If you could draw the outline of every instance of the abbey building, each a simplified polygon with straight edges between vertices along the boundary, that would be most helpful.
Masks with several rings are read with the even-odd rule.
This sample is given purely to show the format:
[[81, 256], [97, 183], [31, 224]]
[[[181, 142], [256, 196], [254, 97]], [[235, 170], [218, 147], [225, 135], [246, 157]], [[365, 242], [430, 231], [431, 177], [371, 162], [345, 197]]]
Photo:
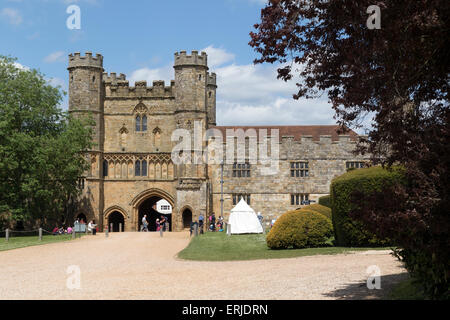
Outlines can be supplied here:
[[[358, 167], [368, 159], [352, 154], [356, 144], [357, 134], [351, 131], [345, 135], [338, 135], [337, 126], [280, 126], [232, 127], [216, 126], [216, 75], [209, 72], [206, 53], [194, 51], [190, 54], [182, 51], [175, 54], [174, 60], [175, 79], [168, 84], [154, 80], [152, 86], [141, 80], [131, 87], [123, 74], [105, 73], [103, 67], [103, 57], [89, 52], [82, 56], [79, 52], [69, 56], [69, 112], [75, 116], [91, 115], [95, 121], [94, 147], [89, 152], [90, 169], [85, 178], [83, 193], [78, 200], [76, 215], [89, 220], [95, 219], [101, 228], [112, 224], [116, 232], [121, 225], [123, 231], [138, 231], [142, 215], [147, 214], [151, 230], [158, 215], [155, 204], [164, 198], [171, 206], [173, 212], [169, 216], [171, 231], [179, 231], [189, 226], [191, 221], [197, 221], [200, 213], [207, 217], [213, 212], [219, 217], [222, 207], [225, 218], [242, 196], [257, 211], [261, 212], [268, 222], [286, 211], [300, 207], [305, 200], [317, 200], [320, 196], [328, 194], [332, 178], [343, 173], [350, 167]], [[180, 164], [173, 161], [172, 152], [177, 143], [172, 140], [172, 133], [177, 129], [183, 129], [193, 132], [196, 124], [205, 133], [209, 128], [222, 133], [225, 141], [229, 132], [259, 132], [265, 129], [270, 136], [273, 129], [278, 131], [277, 145], [279, 162], [277, 171], [273, 174], [264, 173], [263, 167], [247, 158], [232, 163], [225, 161], [223, 165], [203, 163]], [[262, 143], [258, 137], [256, 144]], [[246, 149], [250, 142], [246, 139]]]

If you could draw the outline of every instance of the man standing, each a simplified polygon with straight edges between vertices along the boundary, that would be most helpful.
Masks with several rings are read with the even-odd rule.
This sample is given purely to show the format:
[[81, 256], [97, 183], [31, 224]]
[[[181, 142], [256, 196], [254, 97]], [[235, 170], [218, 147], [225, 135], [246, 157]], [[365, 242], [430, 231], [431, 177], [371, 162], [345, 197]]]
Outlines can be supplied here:
[[198, 221], [199, 219], [199, 224], [200, 234], [203, 234], [203, 227], [204, 221], [204, 217], [202, 213], [200, 213], [199, 217]]
[[148, 223], [146, 219], [147, 215], [144, 215], [143, 219], [142, 217], [142, 231], [144, 232], [148, 232]]

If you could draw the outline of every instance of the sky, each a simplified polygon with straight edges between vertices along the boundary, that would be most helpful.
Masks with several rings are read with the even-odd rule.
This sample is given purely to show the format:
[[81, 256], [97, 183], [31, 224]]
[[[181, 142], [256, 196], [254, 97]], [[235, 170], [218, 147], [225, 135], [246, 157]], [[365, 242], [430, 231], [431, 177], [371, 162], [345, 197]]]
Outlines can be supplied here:
[[[126, 1], [112, 0], [0, 0], [0, 54], [16, 57], [22, 66], [40, 70], [51, 84], [61, 86], [66, 92], [68, 88], [68, 53], [89, 51], [103, 55], [105, 72], [125, 73], [133, 86], [134, 81], [145, 80], [150, 84], [155, 80], [165, 80], [167, 84], [174, 76], [173, 64], [175, 51], [207, 51], [210, 71], [217, 74], [218, 87], [217, 96], [217, 125], [320, 125], [335, 124], [334, 113], [325, 93], [321, 98], [313, 100], [295, 100], [291, 97], [296, 91], [295, 81], [286, 82], [277, 79], [277, 64], [254, 65], [253, 60], [259, 56], [248, 44], [253, 25], [260, 21], [260, 12], [267, 0], [130, 0]], [[80, 7], [81, 21], [80, 30], [70, 30], [65, 23], [71, 15], [67, 10], [72, 4]], [[67, 96], [60, 107], [67, 109]]]

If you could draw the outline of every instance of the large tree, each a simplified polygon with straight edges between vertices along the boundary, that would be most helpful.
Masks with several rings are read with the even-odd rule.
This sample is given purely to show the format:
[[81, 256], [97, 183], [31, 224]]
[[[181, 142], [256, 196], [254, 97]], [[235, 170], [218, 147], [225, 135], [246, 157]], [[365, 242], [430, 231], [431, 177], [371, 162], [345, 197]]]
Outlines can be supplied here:
[[72, 119], [58, 107], [62, 99], [62, 90], [49, 85], [43, 75], [35, 70], [29, 70], [20, 66], [12, 58], [0, 56], [0, 226], [13, 226], [19, 222], [25, 226], [33, 227], [39, 224], [43, 225], [61, 220], [61, 216], [67, 216], [68, 203], [80, 193], [80, 180], [88, 165], [83, 152], [91, 147], [91, 130], [88, 126], [90, 119], [81, 120]]
[[[366, 116], [373, 117], [373, 124], [357, 151], [371, 153], [374, 162], [389, 165], [396, 163], [404, 166], [410, 183], [405, 187], [399, 186], [393, 190], [385, 190], [362, 204], [365, 209], [352, 213], [354, 218], [364, 222], [372, 231], [395, 240], [401, 248], [397, 253], [413, 276], [419, 279], [428, 295], [436, 298], [449, 296], [450, 198], [450, 135], [449, 76], [450, 2], [445, 0], [387, 0], [383, 1], [361, 0], [271, 0], [261, 12], [261, 22], [255, 25], [256, 31], [251, 33], [251, 45], [260, 54], [255, 63], [281, 63], [278, 73], [281, 80], [297, 80], [298, 89], [293, 98], [312, 98], [323, 92], [327, 94], [335, 112], [336, 120], [345, 127], [359, 128]], [[380, 29], [373, 28], [374, 17], [373, 4], [380, 8]], [[387, 206], [373, 205], [376, 201], [383, 201]]]

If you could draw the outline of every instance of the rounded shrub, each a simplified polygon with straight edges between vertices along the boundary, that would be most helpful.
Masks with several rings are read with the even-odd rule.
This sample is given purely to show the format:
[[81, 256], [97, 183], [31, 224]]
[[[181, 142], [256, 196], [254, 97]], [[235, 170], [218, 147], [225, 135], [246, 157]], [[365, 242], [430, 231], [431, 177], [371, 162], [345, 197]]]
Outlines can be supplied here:
[[402, 182], [404, 177], [400, 168], [394, 168], [390, 171], [379, 166], [374, 167], [352, 170], [334, 179], [331, 184], [330, 191], [332, 210], [332, 220], [335, 236], [336, 245], [341, 246], [382, 246], [390, 244], [388, 239], [380, 239], [365, 229], [362, 223], [356, 221], [350, 217], [351, 212], [358, 209], [354, 196], [359, 194], [364, 196], [383, 191], [384, 188]]
[[318, 203], [321, 205], [325, 206], [329, 208], [331, 208], [331, 199], [330, 195], [326, 195], [328, 196], [323, 196], [319, 198]]
[[332, 226], [330, 220], [323, 215], [315, 211], [300, 209], [302, 210], [289, 211], [278, 218], [267, 236], [267, 244], [269, 248], [274, 249], [302, 248], [313, 247], [323, 246], [332, 234]]
[[300, 209], [303, 210], [307, 210], [314, 211], [320, 213], [330, 219], [331, 222], [332, 214], [331, 209], [328, 207], [318, 204], [313, 204]]

